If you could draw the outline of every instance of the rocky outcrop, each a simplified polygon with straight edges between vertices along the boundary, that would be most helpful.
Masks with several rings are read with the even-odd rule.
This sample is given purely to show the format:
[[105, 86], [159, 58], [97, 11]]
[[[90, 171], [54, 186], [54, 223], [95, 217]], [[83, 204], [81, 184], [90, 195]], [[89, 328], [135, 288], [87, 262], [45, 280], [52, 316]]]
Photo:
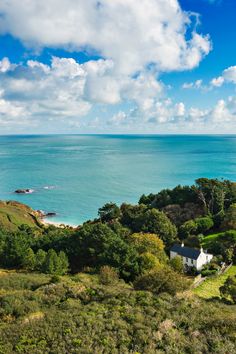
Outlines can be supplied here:
[[25, 189], [19, 189], [15, 190], [15, 193], [18, 194], [31, 194], [35, 191], [32, 189], [27, 189], [29, 188]]

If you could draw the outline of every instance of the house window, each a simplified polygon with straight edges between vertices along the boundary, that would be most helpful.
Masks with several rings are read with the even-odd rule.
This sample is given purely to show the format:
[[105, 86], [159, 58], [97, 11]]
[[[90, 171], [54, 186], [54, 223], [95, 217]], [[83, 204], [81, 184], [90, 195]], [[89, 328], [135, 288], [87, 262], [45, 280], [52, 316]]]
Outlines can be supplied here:
[[191, 258], [191, 263], [194, 264], [193, 258], [192, 260]]
[[186, 262], [188, 262], [188, 258], [186, 256]]

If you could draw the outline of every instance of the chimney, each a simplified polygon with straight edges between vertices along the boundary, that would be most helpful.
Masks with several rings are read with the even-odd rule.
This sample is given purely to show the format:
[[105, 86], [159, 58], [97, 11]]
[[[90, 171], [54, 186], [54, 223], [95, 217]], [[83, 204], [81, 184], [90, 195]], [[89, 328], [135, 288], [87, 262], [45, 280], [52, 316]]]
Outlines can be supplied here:
[[182, 242], [181, 245], [181, 247], [184, 247], [184, 242]]
[[200, 249], [201, 254], [202, 253], [204, 252], [203, 247], [200, 248]]

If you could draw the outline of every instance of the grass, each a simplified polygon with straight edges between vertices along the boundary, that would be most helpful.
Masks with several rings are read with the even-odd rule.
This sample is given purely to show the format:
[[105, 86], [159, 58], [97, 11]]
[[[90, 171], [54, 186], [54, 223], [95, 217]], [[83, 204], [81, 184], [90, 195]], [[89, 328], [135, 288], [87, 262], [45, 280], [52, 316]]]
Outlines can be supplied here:
[[13, 201], [0, 201], [0, 229], [2, 228], [7, 230], [10, 231], [14, 231], [18, 230], [19, 226], [24, 225], [22, 224], [32, 227], [40, 228], [41, 226], [39, 221], [33, 210], [29, 207], [23, 204]]
[[[224, 240], [224, 239], [226, 232], [222, 232], [220, 233], [212, 234], [204, 237], [202, 244], [203, 248], [207, 249], [212, 247], [214, 244], [215, 243]], [[229, 234], [230, 232], [232, 239], [234, 239], [236, 242], [236, 230], [230, 230], [226, 233]]]
[[205, 299], [209, 299], [215, 297], [220, 297], [220, 293], [219, 288], [223, 285], [225, 281], [229, 276], [233, 276], [236, 275], [236, 265], [233, 265], [228, 271], [223, 274], [219, 276], [216, 276], [209, 278], [199, 286], [198, 287], [194, 289], [194, 293], [200, 297]]

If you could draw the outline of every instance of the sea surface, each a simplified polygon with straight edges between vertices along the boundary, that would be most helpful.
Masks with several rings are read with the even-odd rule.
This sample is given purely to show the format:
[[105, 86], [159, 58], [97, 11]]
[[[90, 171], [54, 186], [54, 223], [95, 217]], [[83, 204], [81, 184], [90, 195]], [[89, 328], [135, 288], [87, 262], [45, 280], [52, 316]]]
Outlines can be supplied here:
[[[101, 135], [61, 135], [31, 136], [0, 136], [0, 200], [17, 200], [30, 206], [35, 209], [39, 209], [49, 212], [56, 212], [57, 216], [51, 219], [56, 222], [62, 222], [75, 225], [96, 217], [98, 208], [108, 202], [112, 201], [119, 204], [123, 202], [137, 203], [143, 193], [156, 193], [164, 188], [170, 188], [180, 184], [192, 184], [196, 178], [202, 177], [215, 178], [223, 178], [236, 181], [236, 136], [179, 136]], [[24, 195], [18, 195], [13, 192], [20, 188], [27, 188], [34, 189], [35, 193]]]

